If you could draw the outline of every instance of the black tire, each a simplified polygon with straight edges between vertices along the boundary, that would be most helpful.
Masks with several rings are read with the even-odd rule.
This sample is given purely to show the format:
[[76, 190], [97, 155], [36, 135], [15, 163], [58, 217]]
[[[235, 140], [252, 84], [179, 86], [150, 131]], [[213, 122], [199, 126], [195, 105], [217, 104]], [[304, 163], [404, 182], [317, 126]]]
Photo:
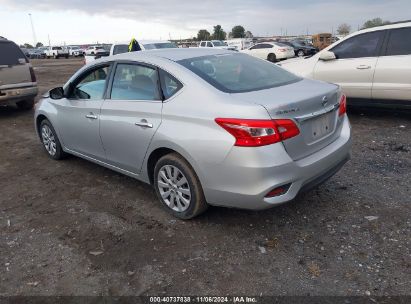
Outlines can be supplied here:
[[276, 55], [272, 53], [270, 53], [269, 55], [268, 53], [267, 60], [274, 63], [277, 62]]
[[299, 57], [304, 57], [305, 55], [305, 54], [303, 50], [298, 50], [296, 55]]
[[57, 59], [60, 58], [56, 55], [52, 56], [55, 58], [53, 59]]
[[[154, 170], [154, 179], [153, 184], [158, 197], [165, 209], [173, 215], [178, 218], [186, 220], [194, 218], [205, 211], [209, 207], [205, 199], [201, 184], [195, 172], [187, 161], [179, 155], [175, 153], [170, 153], [160, 158], [156, 164]], [[187, 209], [183, 211], [177, 211], [172, 209], [166, 202], [167, 197], [163, 200], [160, 190], [159, 181], [158, 183], [160, 171], [167, 166], [172, 166], [177, 168], [186, 180], [189, 187], [190, 197]], [[177, 200], [172, 199], [174, 207], [177, 208]], [[177, 188], [175, 188], [174, 196], [176, 196]], [[170, 185], [169, 192], [172, 191]]]
[[[55, 160], [59, 160], [65, 158], [67, 155], [63, 150], [57, 135], [52, 125], [49, 120], [45, 119], [41, 121], [39, 128], [40, 139], [43, 145], [43, 147], [47, 153], [49, 157]], [[43, 135], [43, 130], [44, 128], [48, 128], [51, 132], [54, 138], [55, 146], [55, 153], [52, 153], [46, 148], [45, 139]]]
[[67, 59], [70, 57], [67, 55], [64, 57]]
[[19, 110], [27, 111], [32, 109], [34, 105], [34, 99], [28, 99], [30, 100], [25, 100], [17, 102], [16, 105]]

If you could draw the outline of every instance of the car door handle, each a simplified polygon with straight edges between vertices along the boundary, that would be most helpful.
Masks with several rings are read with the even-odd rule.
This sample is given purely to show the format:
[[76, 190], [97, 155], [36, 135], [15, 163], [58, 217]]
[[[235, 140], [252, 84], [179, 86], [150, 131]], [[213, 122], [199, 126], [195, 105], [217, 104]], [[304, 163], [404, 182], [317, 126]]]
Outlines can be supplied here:
[[360, 70], [369, 69], [372, 67], [368, 65], [360, 65], [356, 67], [356, 68]]
[[97, 119], [98, 117], [98, 116], [91, 113], [84, 116], [87, 118], [92, 119]]
[[148, 121], [144, 119], [139, 122], [136, 122], [135, 125], [137, 126], [149, 128], [153, 128], [153, 124], [148, 122], [146, 122]]

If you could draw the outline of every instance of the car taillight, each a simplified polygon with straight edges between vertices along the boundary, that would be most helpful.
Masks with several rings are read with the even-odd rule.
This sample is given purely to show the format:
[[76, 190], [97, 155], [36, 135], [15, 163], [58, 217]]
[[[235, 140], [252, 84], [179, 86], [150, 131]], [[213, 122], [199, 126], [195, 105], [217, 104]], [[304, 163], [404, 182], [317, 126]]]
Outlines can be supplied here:
[[341, 116], [345, 114], [346, 112], [347, 107], [346, 100], [346, 96], [343, 94], [341, 97], [339, 107], [339, 116]]
[[296, 124], [291, 119], [265, 120], [241, 119], [227, 118], [216, 118], [214, 121], [236, 138], [235, 146], [250, 147], [255, 147], [273, 144], [298, 135], [300, 132]]
[[35, 70], [31, 67], [29, 68], [31, 79], [32, 82], [36, 82], [36, 77], [34, 71]]

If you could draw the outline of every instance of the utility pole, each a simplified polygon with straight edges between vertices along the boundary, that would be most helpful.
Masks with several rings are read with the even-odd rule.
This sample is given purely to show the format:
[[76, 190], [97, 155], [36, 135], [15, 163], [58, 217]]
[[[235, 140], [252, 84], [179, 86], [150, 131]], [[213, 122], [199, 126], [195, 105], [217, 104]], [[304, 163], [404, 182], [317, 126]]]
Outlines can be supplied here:
[[37, 41], [34, 27], [32, 19], [32, 15], [31, 13], [27, 14], [29, 15], [31, 25], [33, 38], [34, 43], [33, 47], [36, 47]]

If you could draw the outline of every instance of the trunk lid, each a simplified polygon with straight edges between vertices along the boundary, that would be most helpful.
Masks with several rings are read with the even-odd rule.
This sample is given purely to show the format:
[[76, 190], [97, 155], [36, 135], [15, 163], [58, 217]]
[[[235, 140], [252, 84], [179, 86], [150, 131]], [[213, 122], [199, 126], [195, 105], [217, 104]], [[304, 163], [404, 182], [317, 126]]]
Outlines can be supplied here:
[[336, 85], [305, 79], [295, 83], [270, 89], [243, 93], [231, 94], [236, 98], [245, 101], [251, 102], [265, 107], [272, 119], [281, 119], [285, 118], [294, 120], [301, 132], [298, 136], [285, 140], [283, 144], [287, 152], [293, 160], [297, 160], [313, 154], [331, 143], [339, 137], [342, 125], [342, 120], [338, 115], [339, 102], [341, 93]]
[[0, 88], [9, 85], [13, 84], [26, 83], [31, 82], [31, 78], [30, 71], [28, 65], [26, 61], [26, 57], [17, 45], [11, 41], [6, 40], [4, 41], [0, 41]]

